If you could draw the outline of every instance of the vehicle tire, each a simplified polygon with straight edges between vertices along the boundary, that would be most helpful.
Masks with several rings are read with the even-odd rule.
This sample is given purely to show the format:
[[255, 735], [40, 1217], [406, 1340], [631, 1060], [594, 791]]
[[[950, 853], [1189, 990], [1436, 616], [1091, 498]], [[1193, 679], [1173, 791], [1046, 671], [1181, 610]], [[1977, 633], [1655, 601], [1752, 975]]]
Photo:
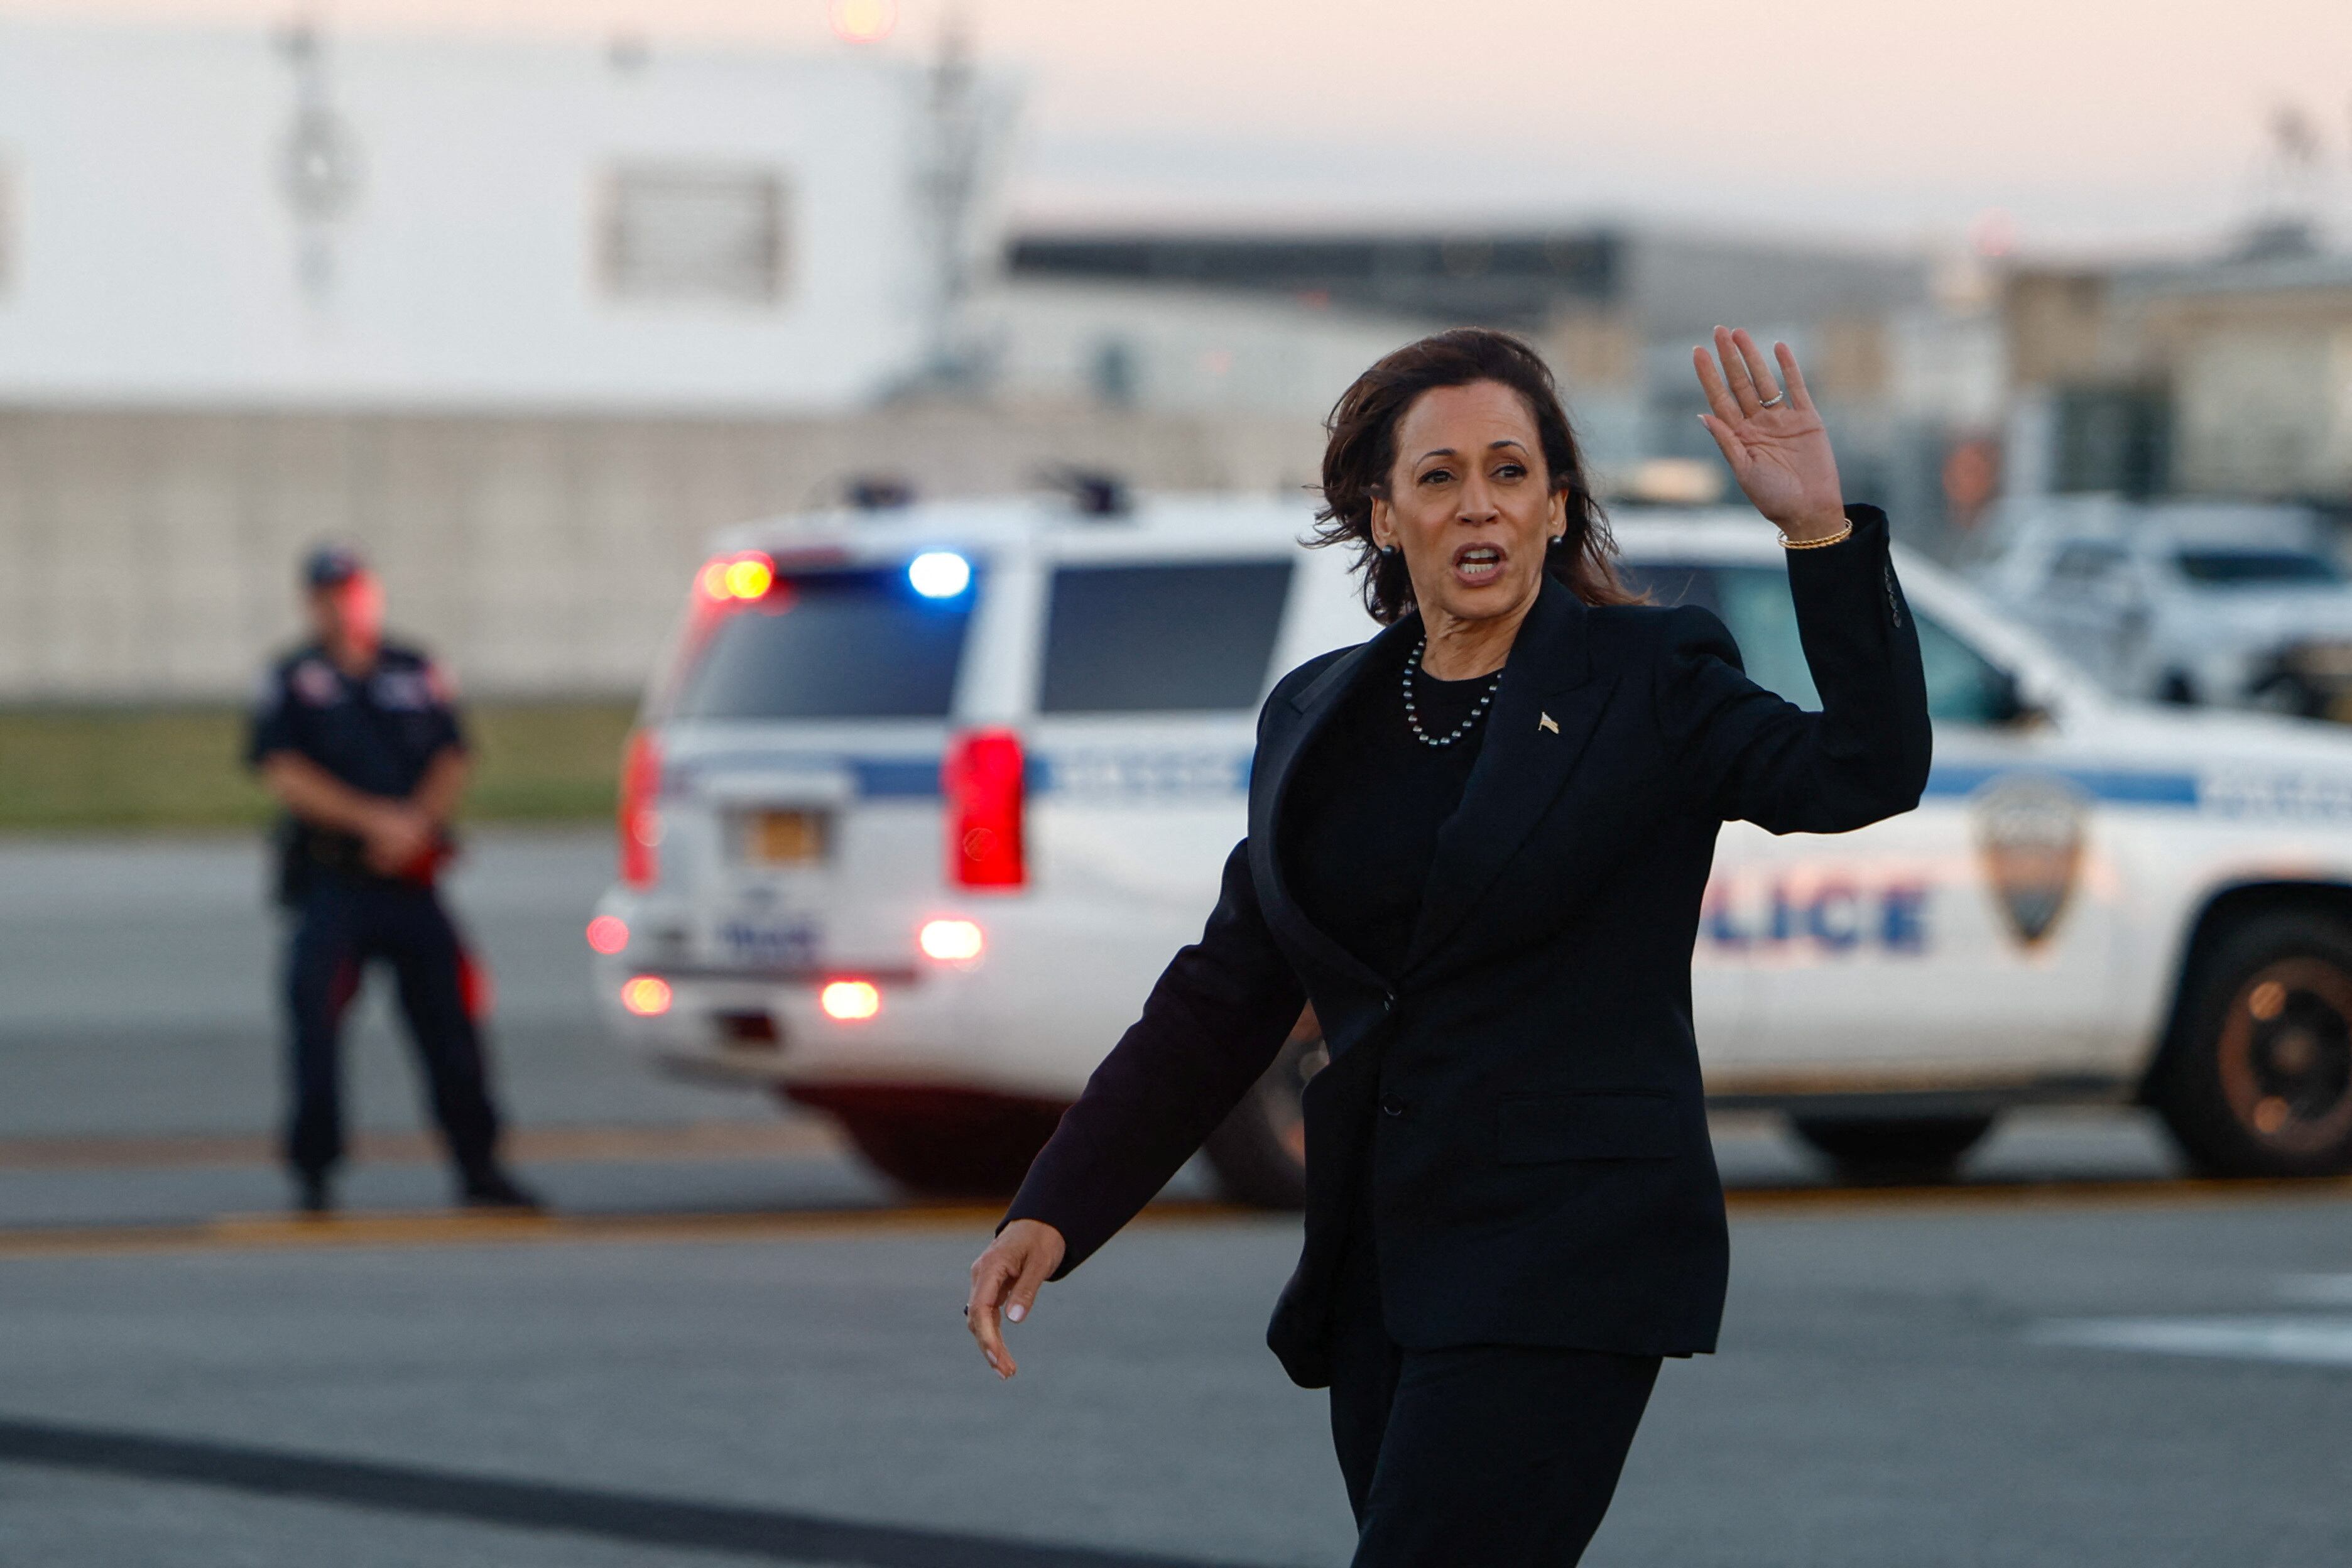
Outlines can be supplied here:
[[1328, 1055], [1318, 1028], [1303, 1028], [1292, 1035], [1274, 1061], [1224, 1121], [1207, 1138], [1202, 1148], [1227, 1198], [1237, 1203], [1275, 1209], [1302, 1209], [1306, 1203], [1305, 1135], [1301, 1093], [1307, 1080], [1328, 1062]]
[[2248, 919], [2207, 950], [2186, 978], [2180, 1013], [2150, 1080], [2148, 1096], [2184, 1152], [2200, 1172], [2220, 1176], [2313, 1177], [2352, 1172], [2352, 923], [2318, 912], [2278, 912]]
[[1866, 1118], [1798, 1114], [1790, 1119], [1796, 1136], [1829, 1159], [1838, 1179], [1848, 1184], [1879, 1185], [1941, 1183], [1953, 1179], [1965, 1154], [1984, 1138], [1995, 1122], [1992, 1115], [1903, 1118]]
[[891, 1090], [827, 1089], [793, 1091], [789, 1099], [827, 1111], [837, 1121], [864, 1159], [888, 1179], [915, 1194], [929, 1198], [998, 1199], [1016, 1191], [1034, 1157], [1052, 1134], [1065, 1108], [1060, 1103], [949, 1090]]

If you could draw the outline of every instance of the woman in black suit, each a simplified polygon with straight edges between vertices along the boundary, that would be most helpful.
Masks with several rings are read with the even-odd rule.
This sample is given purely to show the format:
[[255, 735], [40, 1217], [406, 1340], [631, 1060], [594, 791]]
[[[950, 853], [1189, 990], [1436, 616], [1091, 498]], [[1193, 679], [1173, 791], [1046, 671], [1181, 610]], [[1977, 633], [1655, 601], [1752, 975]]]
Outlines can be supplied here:
[[1157, 1192], [1261, 1075], [1309, 1002], [1331, 1058], [1304, 1090], [1308, 1198], [1303, 1258], [1276, 1309], [1267, 1341], [1295, 1382], [1329, 1389], [1335, 1446], [1360, 1528], [1358, 1564], [1573, 1564], [1600, 1522], [1663, 1358], [1712, 1351], [1724, 1301], [1728, 1243], [1691, 1025], [1689, 964], [1718, 825], [1740, 817], [1776, 832], [1845, 832], [1913, 807], [1929, 771], [1929, 730], [1918, 647], [1875, 509], [1843, 505], [1831, 445], [1790, 351], [1720, 329], [1694, 360], [1711, 413], [1701, 416], [1751, 502], [1780, 529], [1803, 644], [1824, 708], [1806, 713], [1747, 679], [1727, 629], [1705, 609], [1646, 607], [1617, 584], [1612, 542], [1549, 373], [1531, 349], [1503, 333], [1450, 331], [1403, 348], [1368, 370], [1334, 409], [1324, 469], [1323, 541], [1354, 544], [1380, 636], [1291, 671], [1262, 710], [1245, 840], [1233, 851], [1202, 940], [1180, 952], [1034, 1163], [994, 1242], [973, 1266], [967, 1321], [992, 1367], [1013, 1376], [998, 1316], [1022, 1321], [1041, 1287], [1089, 1257]]

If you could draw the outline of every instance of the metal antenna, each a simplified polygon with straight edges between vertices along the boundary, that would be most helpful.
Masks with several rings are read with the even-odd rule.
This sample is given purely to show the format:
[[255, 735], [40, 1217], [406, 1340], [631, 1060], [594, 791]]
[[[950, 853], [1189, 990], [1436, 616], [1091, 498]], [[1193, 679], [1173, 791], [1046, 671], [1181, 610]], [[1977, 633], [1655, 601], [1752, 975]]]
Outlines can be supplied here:
[[280, 33], [278, 45], [294, 77], [295, 105], [292, 121], [278, 150], [277, 184], [297, 223], [297, 285], [314, 307], [323, 307], [331, 294], [335, 275], [332, 227], [355, 205], [361, 184], [361, 156], [356, 135], [331, 101], [324, 31], [314, 9], [305, 8]]
[[975, 275], [973, 224], [988, 130], [977, 79], [970, 28], [962, 7], [948, 11], [929, 82], [929, 151], [918, 187], [929, 224], [933, 274], [925, 380], [937, 386], [966, 385], [976, 374], [975, 356], [966, 336], [964, 318]]

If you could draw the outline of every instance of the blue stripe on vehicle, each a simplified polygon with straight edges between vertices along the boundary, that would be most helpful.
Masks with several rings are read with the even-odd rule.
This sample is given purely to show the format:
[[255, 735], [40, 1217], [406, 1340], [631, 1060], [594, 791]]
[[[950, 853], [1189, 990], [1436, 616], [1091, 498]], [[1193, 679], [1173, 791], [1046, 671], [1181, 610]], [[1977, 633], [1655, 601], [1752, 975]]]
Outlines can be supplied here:
[[2004, 776], [2040, 776], [2063, 780], [2093, 799], [2105, 803], [2194, 808], [2200, 803], [2197, 775], [2188, 773], [2107, 768], [2074, 768], [2009, 764], [1938, 764], [1933, 767], [1925, 793], [1929, 798], [1969, 795], [1992, 779]]
[[845, 760], [855, 780], [856, 792], [861, 798], [889, 799], [936, 798], [941, 794], [940, 760], [936, 759], [888, 759], [850, 758]]
[[[790, 754], [731, 753], [710, 755], [672, 764], [666, 773], [665, 792], [690, 792], [698, 774], [709, 772], [772, 770], [781, 778], [847, 773], [855, 797], [872, 800], [919, 800], [941, 797], [941, 758], [867, 757], [802, 752]], [[1094, 793], [1146, 795], [1169, 792], [1171, 775], [1196, 781], [1201, 773], [1175, 766], [1170, 760], [1196, 754], [1153, 752], [1089, 753], [1078, 763], [1033, 751], [1025, 759], [1024, 783], [1033, 796], [1080, 789]], [[1222, 783], [1236, 794], [1246, 789], [1251, 758], [1243, 752], [1234, 758]], [[1107, 764], [1113, 780], [1107, 790], [1101, 782]]]
[[[2197, 775], [2184, 772], [2105, 768], [2046, 767], [2030, 764], [1938, 763], [1933, 768], [1924, 794], [1929, 798], [1965, 797], [1997, 777], [2032, 775], [2064, 780], [2094, 800], [2111, 804], [2195, 808], [2200, 804]], [[693, 775], [703, 771], [731, 768], [773, 768], [783, 774], [847, 771], [859, 799], [920, 801], [940, 797], [940, 760], [936, 757], [867, 757], [796, 753], [788, 757], [747, 753], [704, 757], [671, 766], [667, 788], [690, 788]], [[1133, 753], [1090, 754], [1087, 762], [1098, 764], [1108, 761], [1121, 777], [1108, 793], [1147, 795], [1167, 793], [1169, 754], [1140, 751]], [[1026, 759], [1026, 788], [1035, 796], [1089, 787], [1100, 770], [1081, 763], [1074, 776], [1069, 763], [1043, 752], [1031, 752]], [[1253, 758], [1245, 752], [1234, 756], [1229, 787], [1234, 794], [1246, 791]], [[1180, 793], [1192, 793], [1181, 785], [1200, 779], [1196, 753], [1190, 753], [1196, 764], [1173, 782]]]

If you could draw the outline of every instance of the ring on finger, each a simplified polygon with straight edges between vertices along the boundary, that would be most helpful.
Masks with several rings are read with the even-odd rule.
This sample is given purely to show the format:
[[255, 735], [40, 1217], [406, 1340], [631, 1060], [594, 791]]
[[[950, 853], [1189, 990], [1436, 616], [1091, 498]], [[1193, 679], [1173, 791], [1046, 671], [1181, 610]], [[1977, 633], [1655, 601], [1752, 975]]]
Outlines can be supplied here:
[[1783, 402], [1787, 395], [1785, 391], [1775, 393], [1772, 396], [1759, 400], [1759, 408], [1770, 408]]

